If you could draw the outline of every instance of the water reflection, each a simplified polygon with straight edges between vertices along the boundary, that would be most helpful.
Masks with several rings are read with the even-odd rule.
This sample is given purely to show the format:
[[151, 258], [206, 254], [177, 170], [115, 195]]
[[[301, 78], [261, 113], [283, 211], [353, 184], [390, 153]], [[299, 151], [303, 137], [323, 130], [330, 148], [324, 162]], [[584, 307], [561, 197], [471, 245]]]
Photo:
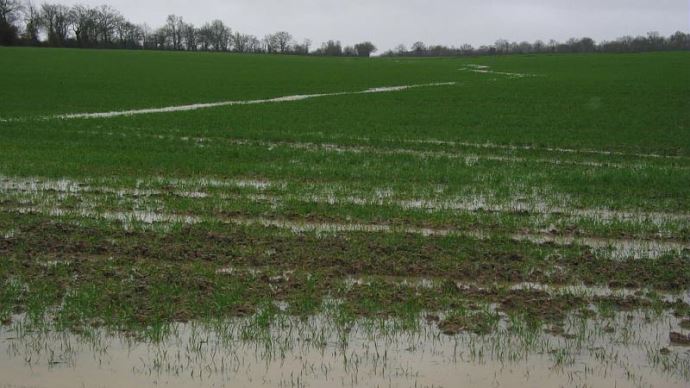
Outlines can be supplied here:
[[303, 319], [280, 316], [264, 330], [256, 317], [219, 322], [176, 324], [163, 331], [154, 331], [144, 338], [100, 329], [76, 335], [39, 330], [33, 331], [20, 320], [0, 332], [0, 381], [7, 386], [48, 386], [52, 387], [95, 386], [109, 387], [158, 385], [175, 387], [198, 386], [316, 386], [323, 387], [378, 386], [499, 386], [503, 387], [548, 386], [686, 386], [690, 380], [690, 349], [669, 344], [669, 329], [678, 330], [679, 320], [668, 313], [653, 317], [641, 313], [619, 313], [610, 319], [597, 321], [573, 316], [569, 317], [561, 334], [550, 334], [539, 328], [532, 330], [522, 323], [504, 318], [497, 333], [484, 336], [469, 334], [447, 336], [420, 320], [416, 330], [402, 330], [396, 321], [360, 321], [350, 326], [337, 325], [335, 317], [326, 315]]

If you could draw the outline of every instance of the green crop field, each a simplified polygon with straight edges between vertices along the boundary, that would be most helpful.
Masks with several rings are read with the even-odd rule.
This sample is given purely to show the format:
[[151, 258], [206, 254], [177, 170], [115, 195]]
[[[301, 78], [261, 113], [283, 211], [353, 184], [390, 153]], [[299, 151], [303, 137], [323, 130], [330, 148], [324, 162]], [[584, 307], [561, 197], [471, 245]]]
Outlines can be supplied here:
[[[523, 55], [468, 58], [326, 58], [232, 54], [0, 48], [0, 319], [4, 324], [80, 333], [100, 327], [159, 340], [175, 322], [213, 322], [248, 318], [254, 334], [284, 319], [325, 316], [332, 326], [345, 329], [359, 322], [395, 322], [395, 331], [437, 330], [440, 335], [474, 338], [524, 338], [517, 347], [538, 347], [535, 335], [565, 339], [568, 345], [550, 353], [555, 364], [567, 364], [590, 335], [576, 323], [585, 321], [601, 335], [627, 333], [640, 314], [662, 320], [663, 333], [654, 342], [630, 341], [629, 348], [639, 347], [646, 362], [683, 383], [690, 381], [690, 357], [682, 346], [690, 317], [690, 53]], [[618, 316], [629, 316], [619, 327], [612, 324]]]

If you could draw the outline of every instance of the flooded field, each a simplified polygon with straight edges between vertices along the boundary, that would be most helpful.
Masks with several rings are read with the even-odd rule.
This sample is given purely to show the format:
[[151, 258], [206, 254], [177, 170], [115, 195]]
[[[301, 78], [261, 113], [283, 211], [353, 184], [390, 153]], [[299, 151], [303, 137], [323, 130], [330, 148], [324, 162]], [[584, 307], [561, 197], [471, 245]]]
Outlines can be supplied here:
[[[64, 91], [77, 84], [91, 87], [68, 94], [62, 104], [0, 105], [0, 388], [97, 386], [476, 387], [686, 387], [690, 382], [690, 118], [678, 104], [687, 94], [689, 57], [672, 53], [650, 55], [553, 56], [424, 60], [409, 58], [362, 61], [352, 59], [209, 56], [205, 65], [187, 73], [200, 77], [184, 96], [167, 94], [168, 82], [156, 81], [160, 66], [121, 82], [105, 96], [101, 79], [64, 82]], [[53, 86], [37, 81], [15, 93], [50, 95]], [[156, 59], [177, 70], [176, 53]], [[89, 60], [66, 49], [67, 60], [77, 63]], [[205, 66], [218, 66], [220, 76], [208, 79]], [[275, 67], [278, 60], [284, 73], [266, 72]], [[194, 85], [204, 85], [204, 94], [194, 94]], [[59, 79], [75, 77], [72, 69]], [[128, 77], [113, 69], [112, 77]]]
[[486, 336], [467, 334], [448, 336], [422, 321], [415, 329], [402, 332], [395, 322], [377, 321], [356, 323], [346, 327], [340, 327], [323, 315], [303, 320], [283, 317], [267, 328], [259, 330], [251, 319], [226, 321], [209, 324], [174, 324], [156, 342], [142, 341], [132, 337], [97, 329], [81, 335], [36, 331], [18, 325], [1, 331], [0, 370], [5, 386], [68, 387], [77, 385], [110, 387], [151, 385], [181, 387], [192, 385], [215, 386], [271, 386], [310, 387], [392, 386], [397, 387], [476, 385], [510, 387], [527, 387], [536, 384], [552, 386], [594, 386], [685, 387], [690, 373], [690, 347], [669, 345], [668, 328], [678, 328], [679, 320], [664, 314], [652, 318], [638, 313], [616, 314], [602, 322], [574, 317], [568, 318], [563, 335], [551, 334], [520, 326], [518, 322], [502, 322], [497, 332]]

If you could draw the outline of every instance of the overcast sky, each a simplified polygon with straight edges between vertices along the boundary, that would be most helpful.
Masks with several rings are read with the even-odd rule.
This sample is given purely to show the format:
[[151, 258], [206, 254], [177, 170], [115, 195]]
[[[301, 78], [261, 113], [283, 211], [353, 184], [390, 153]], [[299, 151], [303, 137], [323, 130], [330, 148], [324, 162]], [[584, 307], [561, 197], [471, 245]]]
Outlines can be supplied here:
[[623, 35], [635, 35], [655, 31], [667, 35], [678, 30], [690, 31], [690, 0], [192, 0], [52, 0], [58, 3], [99, 5], [106, 3], [119, 10], [132, 22], [160, 26], [168, 14], [174, 13], [197, 25], [213, 19], [221, 19], [234, 30], [263, 37], [267, 33], [283, 30], [290, 32], [299, 41], [309, 37], [317, 47], [322, 41], [333, 39], [349, 44], [369, 39], [384, 51], [402, 43], [409, 46], [418, 39], [428, 44], [460, 45], [466, 42], [475, 45], [490, 44], [500, 38], [518, 41], [527, 41], [555, 39], [561, 41], [574, 37], [588, 36], [598, 41], [616, 38]]

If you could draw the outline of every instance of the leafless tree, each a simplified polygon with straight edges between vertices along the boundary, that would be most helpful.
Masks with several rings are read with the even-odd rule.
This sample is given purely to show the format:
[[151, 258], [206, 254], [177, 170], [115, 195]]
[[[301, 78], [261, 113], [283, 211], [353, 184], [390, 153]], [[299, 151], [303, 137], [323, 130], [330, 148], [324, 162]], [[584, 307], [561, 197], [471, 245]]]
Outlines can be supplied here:
[[500, 53], [508, 53], [510, 49], [511, 45], [510, 42], [504, 39], [500, 39], [495, 42], [494, 46], [497, 52]]
[[41, 6], [41, 12], [43, 25], [46, 27], [48, 36], [48, 43], [54, 46], [63, 46], [66, 41], [71, 23], [70, 12], [69, 8], [60, 4], [55, 4], [43, 3]]
[[20, 19], [21, 12], [23, 9], [22, 3], [18, 0], [0, 0], [0, 23], [8, 24], [10, 25], [14, 23]]
[[0, 0], [0, 45], [12, 45], [17, 40], [19, 29], [15, 23], [20, 19], [21, 13], [23, 7], [19, 0]]
[[149, 49], [154, 48], [152, 44], [153, 41], [151, 29], [149, 25], [145, 23], [138, 25], [138, 30], [140, 31], [141, 37], [141, 46], [145, 49]]
[[460, 48], [461, 53], [465, 54], [466, 55], [472, 54], [474, 50], [474, 47], [470, 44], [462, 44]]
[[411, 49], [414, 53], [421, 54], [425, 53], [427, 50], [426, 46], [423, 42], [419, 41], [418, 41], [414, 43], [413, 44], [411, 48]]
[[197, 38], [198, 44], [201, 50], [206, 51], [210, 50], [213, 45], [213, 33], [211, 29], [210, 24], [207, 23], [200, 28], [197, 32]]
[[183, 18], [172, 14], [167, 17], [166, 22], [166, 30], [169, 35], [169, 39], [172, 45], [173, 50], [182, 50], [182, 43], [184, 24]]
[[331, 56], [343, 56], [343, 51], [342, 46], [340, 41], [329, 40], [329, 41], [323, 43], [320, 49], [317, 50], [316, 54], [320, 55]]
[[107, 5], [103, 5], [98, 8], [97, 25], [98, 37], [103, 44], [107, 46], [111, 43], [117, 24], [122, 18], [122, 17], [118, 11]]
[[247, 52], [258, 53], [262, 52], [262, 46], [261, 42], [257, 37], [253, 35], [249, 35], [249, 37], [247, 41]]
[[690, 34], [685, 34], [680, 31], [678, 31], [669, 37], [669, 46], [673, 49], [679, 50], [680, 49], [690, 49]]
[[72, 27], [79, 46], [86, 47], [96, 44], [98, 33], [99, 11], [96, 9], [81, 5], [76, 5], [70, 10], [70, 15], [72, 22]]
[[119, 47], [127, 49], [132, 49], [140, 47], [140, 43], [142, 39], [142, 32], [139, 27], [128, 21], [123, 18], [121, 18], [117, 23], [115, 28], [117, 37], [118, 39]]
[[537, 40], [532, 44], [534, 51], [539, 52], [541, 52], [545, 50], [546, 44], [541, 40]]
[[235, 52], [242, 53], [249, 51], [249, 43], [252, 36], [236, 32], [231, 36], [232, 41], [232, 45]]
[[152, 46], [156, 49], [162, 50], [166, 49], [170, 49], [169, 39], [169, 34], [166, 29], [167, 28], [163, 27], [156, 30], [151, 36], [152, 40]]
[[217, 51], [227, 51], [229, 46], [230, 41], [231, 29], [224, 24], [221, 20], [215, 20], [210, 23], [209, 28], [211, 41], [213, 48]]
[[403, 44], [398, 44], [393, 51], [394, 55], [404, 55], [408, 51], [406, 46]]
[[272, 34], [267, 34], [269, 35], [265, 35], [262, 41], [263, 44], [266, 52], [269, 53], [273, 53], [277, 52], [277, 43], [275, 40], [275, 36]]
[[368, 57], [373, 53], [377, 51], [377, 50], [376, 46], [372, 43], [367, 41], [368, 42], [365, 42], [359, 43], [354, 46], [355, 51], [355, 55], [362, 57]]
[[275, 43], [277, 47], [278, 52], [283, 53], [288, 52], [293, 39], [292, 35], [285, 31], [281, 31], [274, 34]]
[[24, 9], [24, 19], [25, 27], [23, 37], [29, 44], [34, 45], [39, 44], [39, 36], [41, 25], [41, 16], [40, 11], [32, 2], [28, 2]]
[[198, 48], [198, 30], [191, 24], [184, 23], [182, 26], [182, 35], [184, 42], [184, 49], [188, 51], [196, 51]]

